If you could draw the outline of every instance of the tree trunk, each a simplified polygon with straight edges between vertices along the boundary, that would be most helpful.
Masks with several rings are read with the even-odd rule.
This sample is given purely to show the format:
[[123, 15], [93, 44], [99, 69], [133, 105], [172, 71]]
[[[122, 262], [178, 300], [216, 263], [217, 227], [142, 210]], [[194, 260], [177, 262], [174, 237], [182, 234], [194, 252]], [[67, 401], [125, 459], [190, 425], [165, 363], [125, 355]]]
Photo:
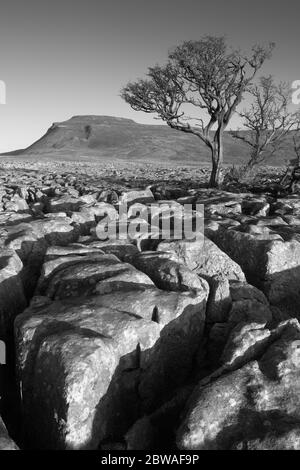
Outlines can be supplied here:
[[252, 169], [258, 164], [258, 160], [260, 155], [260, 153], [256, 151], [253, 151], [251, 155], [250, 160], [246, 163], [245, 167], [248, 169]]
[[222, 167], [223, 159], [223, 130], [221, 125], [216, 131], [213, 144], [211, 149], [212, 161], [212, 169], [210, 178], [209, 187], [215, 188], [219, 188], [222, 183], [223, 179], [221, 171]]

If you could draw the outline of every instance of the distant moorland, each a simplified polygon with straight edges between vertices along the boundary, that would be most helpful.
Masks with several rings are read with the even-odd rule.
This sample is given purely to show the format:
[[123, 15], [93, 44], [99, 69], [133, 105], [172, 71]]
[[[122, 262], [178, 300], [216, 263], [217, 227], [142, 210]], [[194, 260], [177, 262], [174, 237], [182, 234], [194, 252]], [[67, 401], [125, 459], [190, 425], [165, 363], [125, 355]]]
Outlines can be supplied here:
[[[210, 164], [210, 155], [208, 150], [201, 140], [192, 135], [187, 135], [182, 132], [170, 129], [167, 125], [149, 125], [139, 124], [129, 119], [106, 116], [75, 116], [68, 120], [52, 125], [44, 136], [27, 148], [3, 154], [3, 155], [16, 156], [36, 157], [67, 160], [93, 160], [97, 159], [165, 163], [188, 165], [201, 164], [205, 165]], [[242, 165], [247, 161], [248, 149], [243, 143], [234, 139], [229, 132], [224, 132], [224, 142], [225, 164], [236, 165]], [[270, 159], [263, 163], [272, 166], [281, 166], [286, 165], [288, 161], [294, 157], [292, 143], [288, 142], [283, 149]]]

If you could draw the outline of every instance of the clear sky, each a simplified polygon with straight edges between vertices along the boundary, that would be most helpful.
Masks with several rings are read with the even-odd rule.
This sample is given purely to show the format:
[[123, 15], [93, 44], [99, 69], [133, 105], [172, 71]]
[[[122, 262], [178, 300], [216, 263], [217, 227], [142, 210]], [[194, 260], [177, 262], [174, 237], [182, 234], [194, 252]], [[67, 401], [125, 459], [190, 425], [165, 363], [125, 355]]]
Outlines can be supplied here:
[[135, 112], [119, 97], [120, 88], [130, 80], [143, 76], [148, 66], [164, 62], [171, 47], [185, 40], [197, 39], [206, 34], [225, 35], [233, 46], [247, 49], [254, 43], [267, 43], [274, 40], [277, 46], [271, 61], [262, 72], [274, 74], [276, 78], [291, 81], [300, 79], [300, 2], [295, 0], [146, 0], [5, 0], [1, 2], [0, 19], [0, 80], [5, 81], [7, 88], [7, 103], [0, 106], [0, 152], [26, 147], [41, 136], [53, 122], [65, 120], [74, 115], [93, 114], [127, 117], [142, 123], [158, 123], [153, 116]]

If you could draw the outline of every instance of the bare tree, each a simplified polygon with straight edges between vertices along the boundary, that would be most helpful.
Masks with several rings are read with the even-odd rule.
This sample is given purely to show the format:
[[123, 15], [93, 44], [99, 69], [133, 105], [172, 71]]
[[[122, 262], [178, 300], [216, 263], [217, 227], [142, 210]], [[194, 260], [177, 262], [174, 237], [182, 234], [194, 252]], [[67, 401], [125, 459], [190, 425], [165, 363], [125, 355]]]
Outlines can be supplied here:
[[[243, 94], [266, 59], [270, 57], [273, 47], [273, 43], [266, 49], [259, 46], [253, 47], [249, 57], [245, 57], [238, 51], [229, 51], [224, 38], [207, 36], [198, 41], [188, 41], [177, 47], [169, 54], [168, 63], [164, 66], [156, 66], [148, 69], [147, 79], [143, 79], [128, 83], [121, 92], [121, 96], [135, 110], [155, 114], [172, 128], [198, 137], [210, 149], [212, 161], [212, 169], [210, 181], [210, 186], [217, 187], [221, 182], [221, 168], [223, 160], [223, 133], [242, 98]], [[197, 115], [190, 114], [196, 111]]]
[[289, 164], [286, 169], [285, 173], [281, 179], [279, 184], [280, 188], [284, 190], [289, 192], [293, 191], [293, 187], [297, 179], [299, 180], [300, 152], [300, 117], [293, 132], [291, 132], [292, 134], [293, 149], [296, 156], [296, 158], [290, 160]]
[[293, 148], [296, 155], [296, 159], [295, 163], [299, 168], [300, 164], [300, 119], [299, 117], [299, 122], [297, 123], [297, 127], [293, 135]]
[[249, 109], [238, 114], [243, 120], [245, 131], [231, 131], [231, 135], [247, 144], [250, 148], [250, 157], [245, 168], [251, 168], [271, 157], [283, 149], [289, 139], [293, 136], [294, 142], [294, 151], [300, 153], [300, 147], [296, 136], [299, 130], [300, 116], [299, 112], [291, 113], [289, 109], [291, 101], [291, 94], [290, 87], [284, 83], [276, 84], [272, 76], [260, 78], [259, 84], [250, 87], [249, 91], [253, 99], [253, 101]]

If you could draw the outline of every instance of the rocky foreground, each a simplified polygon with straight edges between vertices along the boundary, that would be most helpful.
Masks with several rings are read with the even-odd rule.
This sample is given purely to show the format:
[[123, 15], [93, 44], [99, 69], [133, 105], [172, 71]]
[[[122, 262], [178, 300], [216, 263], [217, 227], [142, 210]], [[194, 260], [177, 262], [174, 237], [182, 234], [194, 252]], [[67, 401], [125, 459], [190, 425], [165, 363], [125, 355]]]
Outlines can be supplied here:
[[[1, 386], [0, 449], [181, 449], [186, 450], [219, 449], [300, 449], [300, 197], [296, 195], [279, 199], [267, 194], [235, 193], [154, 183], [146, 188], [106, 187], [86, 183], [78, 173], [65, 171], [37, 172], [8, 167], [0, 174], [0, 339], [6, 343], [7, 360]], [[192, 204], [195, 214], [199, 204], [204, 204], [204, 234], [195, 240], [151, 239], [150, 235], [124, 240], [117, 239], [98, 240], [96, 226], [103, 218], [103, 209], [108, 209], [118, 223], [118, 207], [125, 201], [131, 210], [138, 204], [149, 207], [167, 200], [175, 205]]]

